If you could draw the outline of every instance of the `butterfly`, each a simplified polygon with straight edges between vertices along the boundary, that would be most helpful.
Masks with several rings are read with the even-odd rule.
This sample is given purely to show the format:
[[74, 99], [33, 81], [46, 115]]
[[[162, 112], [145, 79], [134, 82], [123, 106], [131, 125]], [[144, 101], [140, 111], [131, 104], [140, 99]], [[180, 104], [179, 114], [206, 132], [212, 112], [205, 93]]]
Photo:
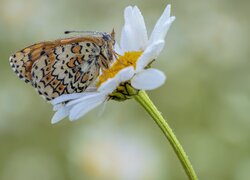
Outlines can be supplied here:
[[[114, 52], [113, 48], [115, 43], [115, 35], [114, 30], [110, 34], [105, 32], [98, 32], [90, 31], [84, 36], [68, 38], [42, 42], [29, 46], [13, 54], [9, 59], [10, 65], [19, 78], [32, 85], [42, 97], [49, 101], [61, 95], [66, 94], [77, 93], [84, 92], [98, 77], [100, 70], [105, 70], [109, 68], [113, 61], [114, 57]], [[70, 33], [75, 31], [65, 31], [66, 34]]]

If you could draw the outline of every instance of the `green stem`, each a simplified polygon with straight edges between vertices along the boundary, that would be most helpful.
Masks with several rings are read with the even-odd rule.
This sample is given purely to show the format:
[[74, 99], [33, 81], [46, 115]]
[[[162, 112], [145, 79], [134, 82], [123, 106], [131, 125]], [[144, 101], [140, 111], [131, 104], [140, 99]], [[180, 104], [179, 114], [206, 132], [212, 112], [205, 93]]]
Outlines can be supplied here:
[[138, 102], [139, 102], [150, 115], [156, 123], [160, 128], [164, 134], [167, 138], [175, 152], [179, 159], [186, 173], [190, 180], [196, 180], [198, 179], [192, 166], [190, 161], [189, 161], [188, 157], [183, 149], [181, 145], [166, 121], [164, 119], [160, 112], [157, 109], [146, 93], [145, 91], [141, 91], [137, 94], [139, 95], [134, 96], [137, 101]]

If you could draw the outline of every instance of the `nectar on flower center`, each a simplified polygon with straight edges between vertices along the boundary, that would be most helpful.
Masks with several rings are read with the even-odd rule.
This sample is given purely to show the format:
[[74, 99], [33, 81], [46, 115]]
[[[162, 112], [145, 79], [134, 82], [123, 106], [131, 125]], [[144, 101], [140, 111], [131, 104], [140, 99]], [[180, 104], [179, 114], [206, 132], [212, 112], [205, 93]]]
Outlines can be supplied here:
[[132, 52], [125, 52], [123, 56], [119, 56], [118, 58], [110, 68], [106, 70], [103, 70], [102, 74], [99, 77], [99, 81], [97, 83], [97, 87], [98, 87], [104, 82], [110, 78], [112, 78], [121, 70], [127, 67], [132, 66], [135, 68], [136, 68], [136, 63], [140, 56], [141, 56], [142, 52], [140, 51], [134, 51]]

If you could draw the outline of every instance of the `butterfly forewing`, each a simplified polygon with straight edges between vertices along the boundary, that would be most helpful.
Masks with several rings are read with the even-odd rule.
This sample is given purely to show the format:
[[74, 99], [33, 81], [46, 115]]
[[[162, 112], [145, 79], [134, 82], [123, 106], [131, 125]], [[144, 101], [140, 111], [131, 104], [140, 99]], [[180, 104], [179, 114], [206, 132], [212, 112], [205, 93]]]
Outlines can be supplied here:
[[10, 64], [12, 68], [19, 77], [19, 78], [32, 85], [38, 92], [41, 95], [47, 100], [51, 100], [63, 94], [66, 94], [82, 92], [98, 77], [101, 66], [100, 62], [106, 61], [107, 65], [113, 60], [103, 55], [104, 52], [111, 52], [111, 49], [104, 49], [108, 47], [112, 48], [104, 43], [109, 43], [101, 37], [85, 37], [69, 38], [60, 40], [43, 42], [28, 47], [16, 53], [10, 57]]

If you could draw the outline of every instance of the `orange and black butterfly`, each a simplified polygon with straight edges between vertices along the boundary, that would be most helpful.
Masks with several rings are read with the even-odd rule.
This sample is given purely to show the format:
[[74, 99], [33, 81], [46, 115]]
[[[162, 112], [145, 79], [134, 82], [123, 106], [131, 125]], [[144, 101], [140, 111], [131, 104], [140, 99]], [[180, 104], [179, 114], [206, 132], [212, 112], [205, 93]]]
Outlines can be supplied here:
[[85, 91], [88, 86], [96, 80], [101, 69], [103, 70], [108, 69], [113, 61], [114, 55], [113, 47], [115, 42], [114, 37], [114, 30], [112, 33], [98, 32], [88, 32], [88, 35], [63, 39], [52, 41], [41, 42], [27, 47], [11, 56], [9, 60], [11, 66], [13, 70], [19, 77], [19, 78], [32, 85], [45, 99], [49, 101], [63, 94], [78, 93]]

